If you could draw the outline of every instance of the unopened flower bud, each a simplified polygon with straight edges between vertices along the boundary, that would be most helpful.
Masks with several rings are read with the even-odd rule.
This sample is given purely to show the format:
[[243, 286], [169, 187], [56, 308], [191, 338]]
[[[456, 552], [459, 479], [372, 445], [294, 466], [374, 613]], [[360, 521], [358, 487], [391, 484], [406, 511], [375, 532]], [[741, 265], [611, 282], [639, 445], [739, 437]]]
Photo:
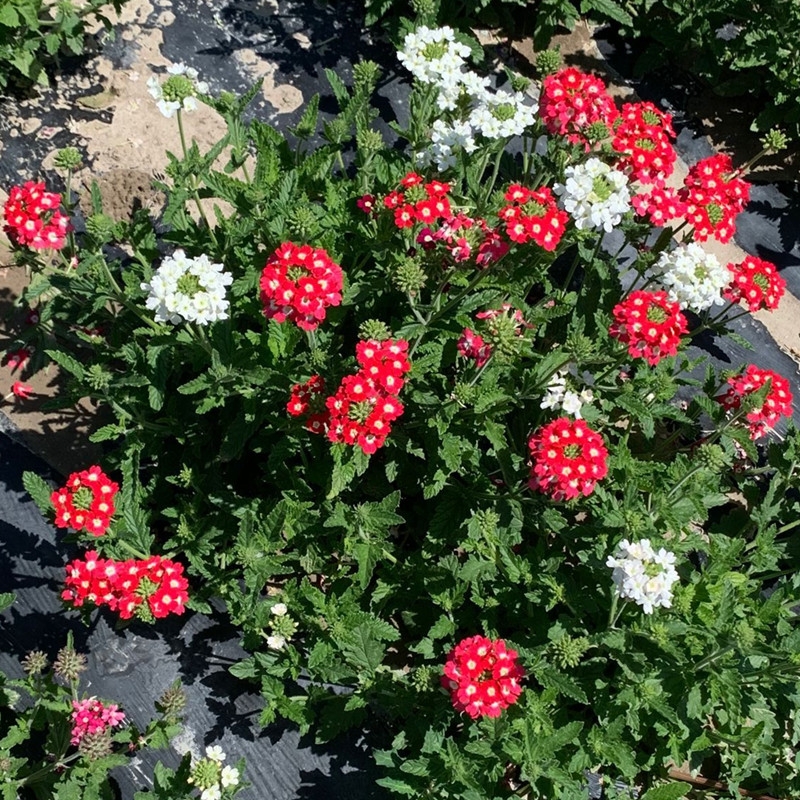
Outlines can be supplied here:
[[22, 662], [22, 666], [25, 672], [30, 676], [41, 674], [47, 667], [48, 663], [47, 658], [45, 653], [36, 649], [26, 655]]
[[359, 338], [363, 340], [368, 340], [372, 339], [382, 341], [391, 338], [392, 333], [388, 326], [383, 321], [372, 319], [368, 319], [361, 324], [358, 331]]
[[87, 660], [84, 655], [75, 651], [71, 643], [69, 643], [58, 652], [56, 660], [53, 665], [53, 670], [56, 675], [70, 682], [76, 682], [82, 672], [86, 670], [87, 666]]
[[78, 168], [82, 162], [82, 157], [80, 152], [74, 147], [67, 147], [58, 151], [55, 157], [54, 162], [55, 167], [59, 169], [64, 169], [73, 170]]
[[558, 50], [548, 49], [537, 54], [535, 60], [535, 66], [539, 75], [543, 77], [557, 72], [561, 65], [562, 61], [561, 55]]

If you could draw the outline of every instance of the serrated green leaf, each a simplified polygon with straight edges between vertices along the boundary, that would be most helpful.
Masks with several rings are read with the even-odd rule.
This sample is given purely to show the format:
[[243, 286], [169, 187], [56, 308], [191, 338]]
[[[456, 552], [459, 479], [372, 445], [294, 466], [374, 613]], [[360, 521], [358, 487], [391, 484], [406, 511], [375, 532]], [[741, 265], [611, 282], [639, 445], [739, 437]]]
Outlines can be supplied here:
[[23, 475], [23, 485], [31, 498], [45, 517], [49, 517], [52, 508], [51, 497], [53, 490], [39, 475], [31, 471], [26, 471]]

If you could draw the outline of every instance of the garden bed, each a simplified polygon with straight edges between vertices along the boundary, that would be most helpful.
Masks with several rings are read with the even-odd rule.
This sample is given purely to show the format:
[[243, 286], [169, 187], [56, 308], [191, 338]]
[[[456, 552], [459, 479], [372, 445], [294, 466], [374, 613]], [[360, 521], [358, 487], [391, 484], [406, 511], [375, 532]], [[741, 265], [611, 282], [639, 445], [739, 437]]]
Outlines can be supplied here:
[[[349, 81], [353, 72], [346, 66], [348, 56], [335, 49], [343, 41], [362, 42], [357, 51], [385, 61], [388, 50], [356, 31], [350, 18], [342, 16], [342, 9], [295, 8], [288, 16], [242, 10], [236, 3], [215, 9], [214, 4], [202, 4], [199, 15], [191, 16], [189, 9], [178, 2], [159, 6], [143, 2], [129, 4], [126, 13], [130, 15], [118, 43], [107, 46], [102, 55], [96, 58], [93, 73], [104, 78], [101, 87], [86, 85], [86, 73], [80, 68], [58, 88], [75, 98], [83, 91], [82, 120], [66, 119], [64, 113], [70, 113], [69, 108], [57, 108], [59, 103], [54, 104], [53, 117], [27, 101], [19, 106], [21, 114], [32, 114], [29, 120], [9, 116], [10, 122], [19, 135], [10, 137], [22, 141], [19, 134], [40, 133], [35, 140], [26, 139], [27, 148], [43, 152], [46, 170], [53, 164], [55, 150], [49, 156], [44, 151], [51, 147], [47, 142], [58, 143], [57, 149], [77, 142], [71, 137], [77, 137], [85, 164], [81, 172], [75, 173], [84, 185], [83, 217], [96, 215], [97, 209], [92, 209], [87, 190], [92, 178], [100, 177], [99, 190], [103, 198], [103, 210], [112, 217], [128, 221], [142, 218], [135, 215], [136, 207], [158, 209], [161, 199], [151, 191], [147, 179], [151, 169], [160, 176], [169, 169], [162, 152], [164, 144], [178, 154], [182, 143], [174, 124], [160, 116], [146, 90], [150, 66], [167, 66], [171, 62], [183, 60], [201, 69], [202, 77], [211, 83], [212, 94], [224, 88], [232, 91], [243, 90], [247, 82], [254, 77], [266, 78], [264, 91], [257, 95], [246, 119], [271, 119], [281, 128], [296, 125], [304, 118], [301, 114], [312, 93], [321, 84], [323, 66], [329, 66]], [[144, 722], [136, 719], [143, 707], [178, 675], [189, 685], [189, 710], [183, 737], [174, 746], [199, 758], [203, 746], [221, 741], [226, 751], [248, 757], [247, 777], [254, 785], [252, 796], [264, 796], [266, 790], [271, 798], [316, 797], [324, 791], [326, 796], [381, 796], [378, 789], [371, 785], [371, 768], [367, 768], [361, 733], [344, 740], [335, 747], [328, 745], [323, 750], [305, 746], [307, 739], [302, 740], [282, 723], [272, 723], [262, 733], [255, 717], [259, 707], [256, 697], [242, 688], [245, 685], [236, 682], [226, 669], [247, 654], [240, 649], [219, 604], [214, 600], [210, 606], [203, 599], [197, 605], [205, 611], [176, 620], [174, 617], [157, 628], [157, 633], [141, 622], [136, 622], [121, 634], [113, 632], [103, 616], [93, 615], [93, 626], [88, 633], [79, 626], [73, 626], [78, 643], [91, 653], [90, 681], [93, 691], [119, 699], [139, 725]], [[19, 472], [10, 472], [7, 479], [7, 515], [12, 525], [25, 534], [9, 545], [9, 559], [17, 565], [17, 569], [30, 570], [30, 575], [20, 584], [17, 578], [7, 574], [2, 586], [19, 587], [19, 601], [10, 614], [13, 624], [7, 635], [13, 652], [18, 657], [35, 642], [48, 650], [55, 648], [59, 637], [53, 636], [50, 621], [58, 606], [53, 588], [59, 583], [64, 558], [53, 547], [55, 539], [51, 528], [40, 521], [29, 502], [23, 501], [19, 474], [26, 468], [57, 483], [59, 479], [22, 450], [19, 444], [5, 437], [9, 453], [13, 453]], [[348, 499], [347, 482], [357, 480], [368, 469], [369, 461], [363, 463], [356, 457], [345, 456], [343, 450], [335, 457], [332, 479], [321, 478], [324, 490], [319, 499], [320, 507], [332, 510], [332, 526], [348, 529], [352, 515], [374, 513], [374, 517], [363, 517], [362, 526], [385, 526], [380, 544], [382, 556], [366, 553], [363, 548], [373, 546], [368, 536], [359, 528], [358, 536], [367, 536], [366, 545], [347, 538], [347, 534], [342, 545], [334, 547], [334, 558], [341, 558], [340, 546], [347, 552], [343, 564], [350, 564], [355, 570], [352, 575], [347, 574], [348, 566], [339, 574], [339, 581], [353, 580], [353, 585], [366, 590], [381, 569], [381, 557], [394, 563], [393, 552], [411, 557], [413, 552], [403, 550], [414, 536], [410, 527], [402, 527], [403, 517], [397, 517], [397, 504], [389, 492], [398, 469], [409, 487], [412, 472], [405, 473], [402, 458], [394, 467], [387, 464], [384, 478], [372, 471], [373, 482], [365, 484], [362, 505], [349, 505], [338, 500], [330, 507], [323, 504], [340, 495]], [[408, 650], [402, 645], [387, 647], [385, 642], [394, 641], [397, 632], [413, 627], [415, 610], [397, 610], [389, 617], [391, 629], [379, 626], [375, 616], [354, 616], [347, 624], [355, 626], [344, 634], [335, 634], [332, 640], [342, 651], [351, 669], [355, 662], [369, 677], [365, 684], [359, 671], [349, 678], [357, 683], [356, 691], [364, 690], [367, 696], [383, 678], [391, 675], [399, 683], [410, 670], [409, 664], [417, 664], [420, 685], [414, 684], [414, 690], [420, 692], [419, 700], [406, 683], [402, 691], [409, 702], [439, 702], [432, 699], [432, 685], [425, 687], [437, 668], [429, 663], [419, 668], [419, 660], [432, 660], [434, 640], [454, 634], [456, 627], [450, 610], [450, 624], [444, 615], [433, 627], [428, 635]], [[11, 418], [15, 425], [10, 428], [15, 436], [19, 430], [33, 448], [64, 474], [83, 467], [90, 461], [99, 462], [104, 457], [103, 449], [92, 450], [84, 446], [87, 433], [100, 423], [114, 428], [114, 421], [106, 412], [97, 418], [94, 404], [84, 404], [80, 411], [63, 414], [55, 420], [38, 403], [58, 388], [58, 378], [54, 372], [30, 383], [37, 398], [16, 403]], [[794, 315], [799, 301], [787, 294], [778, 313], [761, 312], [757, 318], [748, 317], [731, 325], [744, 340], [723, 339], [718, 331], [696, 340], [688, 352], [709, 354], [716, 369], [729, 367], [732, 371], [751, 358], [744, 345], [746, 339], [755, 344], [759, 365], [791, 377], [789, 382], [796, 387], [797, 334]], [[314, 563], [311, 550], [299, 560], [308, 572], [305, 582], [288, 590], [282, 580], [270, 580], [274, 566], [259, 565], [259, 569], [267, 569], [266, 586], [271, 589], [258, 599], [254, 608], [269, 612], [261, 625], [264, 638], [268, 619], [273, 631], [272, 642], [267, 639], [269, 649], [260, 651], [256, 660], [248, 659], [233, 669], [240, 677], [256, 677], [262, 681], [262, 691], [269, 697], [273, 705], [302, 725], [306, 725], [302, 703], [292, 704], [295, 699], [281, 695], [274, 678], [279, 674], [271, 650], [281, 651], [293, 634], [269, 613], [276, 616], [286, 613], [286, 606], [274, 599], [283, 591], [294, 592], [288, 605], [293, 613], [296, 604], [320, 604], [337, 583], [329, 578], [328, 570], [307, 568], [302, 559], [309, 559], [307, 563]], [[480, 606], [486, 603], [479, 590], [481, 569], [488, 574], [490, 568], [504, 571], [506, 580], [519, 581], [519, 570], [524, 568], [518, 556], [523, 544], [515, 539], [519, 528], [502, 515], [519, 513], [513, 503], [505, 507], [505, 500], [498, 494], [498, 508], [502, 510], [499, 516], [494, 511], [476, 511], [472, 519], [480, 522], [469, 522], [469, 536], [463, 543], [454, 546], [451, 560], [460, 561], [465, 573], [471, 563], [478, 571], [468, 580], [474, 601]], [[566, 635], [558, 620], [550, 637], [551, 643], [522, 645], [524, 655], [546, 695], [549, 690], [555, 698], [559, 693], [585, 705], [583, 690], [572, 682], [560, 682], [545, 662], [547, 658], [562, 658], [563, 665], [571, 664], [573, 656], [558, 649], [559, 643], [572, 637]], [[384, 786], [408, 794], [412, 785], [403, 782], [402, 774], [424, 777], [426, 771], [419, 765], [433, 763], [436, 751], [426, 736], [422, 752], [428, 754], [415, 765], [396, 760], [405, 747], [394, 740], [395, 754], [387, 754], [393, 743], [385, 735], [390, 728], [383, 709], [374, 718], [370, 717], [370, 726], [375, 722], [376, 730], [371, 731], [371, 743], [380, 742], [387, 752], [378, 756], [383, 768], [389, 768], [393, 778], [383, 780]], [[741, 216], [740, 237], [762, 256], [767, 256], [762, 244], [782, 249], [789, 256], [784, 266], [789, 266], [798, 246], [787, 247], [787, 237], [794, 235], [790, 225], [780, 230], [778, 240], [771, 239], [776, 226], [762, 223], [768, 217], [764, 214], [760, 222], [754, 225], [755, 217]], [[392, 59], [387, 65], [390, 75], [379, 84], [378, 105], [384, 107], [391, 103], [401, 124], [407, 124], [408, 93]], [[197, 140], [203, 151], [214, 142], [225, 128], [219, 117], [203, 107], [196, 117], [192, 117], [191, 137]], [[326, 659], [319, 655], [333, 645], [320, 639], [315, 667], [318, 669], [314, 683], [308, 684], [305, 669], [294, 666], [281, 676], [302, 675], [301, 686], [310, 696], [318, 692], [314, 687], [337, 682], [337, 672], [324, 670]], [[129, 511], [114, 533], [122, 543], [125, 539], [131, 546], [140, 547], [140, 542], [154, 543], [139, 514], [152, 512]], [[556, 506], [545, 512], [547, 521], [557, 527], [563, 524], [575, 527], [579, 538], [584, 525], [591, 526], [591, 511], [588, 523], [584, 512], [575, 513], [575, 506], [558, 506], [566, 498], [555, 496]], [[16, 141], [0, 152], [0, 163], [11, 183], [25, 176], [18, 173], [23, 164], [24, 149]], [[631, 429], [636, 437], [653, 438], [647, 432], [646, 422], [643, 431], [634, 431], [648, 413], [647, 408], [628, 399], [630, 415], [617, 419], [616, 430]], [[563, 56], [569, 64], [573, 59], [585, 65], [587, 53], [594, 59], [594, 43], [579, 34], [567, 40]], [[692, 135], [689, 128], [682, 129], [678, 142], [690, 162], [711, 154], [706, 143]], [[705, 457], [710, 459], [707, 472], [715, 463], [718, 470], [730, 463], [734, 446], [727, 442], [725, 451], [698, 438], [695, 447], [704, 448]], [[502, 477], [494, 481], [494, 490], [486, 483], [473, 498], [481, 497], [480, 492], [495, 493], [502, 490], [508, 471], [520, 471], [523, 463], [510, 451], [501, 457]], [[711, 539], [727, 535], [729, 523], [739, 521], [741, 506], [724, 507], [723, 512], [710, 523]], [[768, 501], [760, 505], [759, 492], [763, 495], [764, 485], [757, 478], [748, 490], [747, 502], [750, 510], [757, 510], [763, 520], [775, 511], [769, 505], [775, 499], [768, 494]], [[691, 550], [686, 545], [682, 554], [694, 557], [695, 550], [702, 551], [710, 536], [693, 522], [690, 525], [679, 515], [683, 522], [673, 524], [687, 526], [680, 536], [693, 536]], [[234, 481], [242, 480], [244, 486], [249, 485], [247, 475], [231, 471], [228, 463], [239, 457], [241, 446], [234, 442], [222, 442], [224, 454], [220, 468]], [[333, 715], [323, 716], [323, 726], [332, 729], [340, 725], [336, 715], [341, 714], [342, 717], [365, 706], [333, 697]], [[580, 733], [577, 723], [569, 722], [561, 730], [549, 731], [546, 740], [555, 749], [569, 744]], [[287, 451], [287, 457], [301, 458], [312, 482], [320, 481], [319, 472], [326, 458], [317, 452], [310, 465], [306, 462], [305, 445], [300, 445], [300, 451]], [[263, 343], [274, 356], [283, 349], [297, 348], [297, 340], [282, 340], [271, 322]], [[125, 504], [133, 502], [136, 490], [129, 487], [137, 481], [138, 457], [131, 463], [129, 455], [120, 463], [128, 493]], [[498, 785], [508, 790], [521, 787], [523, 780], [535, 781], [530, 777], [530, 763], [527, 761], [528, 777], [519, 769], [510, 767]], [[589, 251], [579, 251], [584, 259], [603, 257], [603, 250], [614, 251], [623, 242], [614, 236], [599, 237], [593, 255]], [[459, 722], [448, 725], [432, 736], [447, 736], [448, 747], [455, 747], [455, 737], [469, 730], [463, 713]], [[564, 282], [559, 294], [564, 299], [568, 290], [582, 288], [571, 282], [575, 267], [567, 275], [566, 265], [560, 262], [553, 265], [553, 274]], [[280, 507], [286, 516], [278, 525], [292, 529], [299, 511], [276, 496], [277, 504], [268, 510], [270, 514]], [[209, 391], [210, 406], [199, 414], [215, 408], [211, 395], [214, 384], [197, 375], [191, 389], [181, 393], [191, 397], [198, 391]], [[734, 581], [719, 575], [700, 591], [709, 591], [709, 608], [720, 600], [714, 593], [724, 591], [725, 581]], [[10, 304], [17, 290], [22, 288], [20, 271], [9, 266], [7, 275], [11, 278], [4, 300]], [[660, 479], [676, 481], [675, 492], [699, 470], [680, 476], [666, 463]], [[470, 502], [448, 490], [442, 496], [448, 511], [455, 517], [460, 513], [459, 503]], [[186, 232], [192, 224], [173, 218], [171, 224], [161, 227], [159, 233], [175, 240], [175, 230]], [[490, 333], [498, 338], [494, 346], [519, 347], [514, 336], [525, 336], [517, 319], [515, 332], [504, 340], [494, 329]], [[742, 252], [732, 248], [708, 248], [723, 262], [741, 260]], [[458, 349], [465, 358], [474, 358], [477, 363], [482, 357], [480, 347], [468, 341], [466, 345], [459, 339]], [[312, 335], [308, 338], [312, 361], [304, 365], [328, 366], [343, 355], [340, 353], [334, 358], [330, 351], [327, 360], [313, 361], [317, 343]], [[674, 434], [669, 428], [662, 429], [655, 442], [656, 450], [668, 447], [679, 431]], [[436, 497], [448, 482], [434, 477], [425, 489], [425, 497]], [[467, 735], [472, 754], [488, 757], [479, 735]], [[120, 773], [124, 797], [132, 795], [135, 772]], [[217, 338], [203, 341], [202, 335], [193, 343], [210, 354], [221, 346]], [[492, 630], [510, 627], [510, 622], [494, 612], [489, 614]], [[496, 428], [487, 427], [487, 436], [494, 450], [503, 450]], [[787, 501], [792, 503], [794, 465], [789, 466], [786, 475]], [[762, 197], [775, 206], [780, 201], [769, 186], [760, 196], [758, 186], [753, 196]], [[586, 640], [586, 649], [618, 646], [600, 638]], [[243, 528], [236, 534], [236, 553], [250, 546]], [[546, 754], [542, 755], [549, 769], [547, 780], [561, 780], [558, 766], [549, 764]], [[508, 525], [507, 540], [493, 538], [493, 526]], [[325, 119], [332, 119], [331, 96], [323, 95], [320, 106], [326, 112], [331, 111]], [[672, 531], [660, 531], [666, 544], [681, 545]], [[156, 470], [158, 459], [142, 462], [142, 475], [148, 475], [148, 471]], [[80, 377], [83, 368], [61, 360], [73, 377]], [[235, 608], [239, 600], [231, 593], [235, 578], [226, 589], [228, 602]], [[718, 569], [713, 560], [716, 557], [721, 563], [727, 558], [721, 551], [713, 551], [711, 569]], [[245, 643], [252, 651], [257, 631], [249, 630]], [[502, 728], [495, 725], [493, 746], [500, 747]], [[441, 526], [442, 520], [435, 515], [425, 523], [424, 512], [420, 518], [421, 523]], [[153, 529], [160, 536], [172, 523], [163, 520]], [[202, 573], [201, 561], [197, 554], [189, 557], [190, 564]], [[631, 763], [619, 766], [630, 781], [634, 779]], [[281, 471], [280, 459], [269, 458], [269, 470]], [[410, 499], [402, 512], [413, 517], [417, 511]], [[687, 405], [694, 395], [690, 387], [684, 387], [682, 396]], [[228, 198], [232, 204], [251, 202], [234, 193]], [[411, 429], [424, 424], [424, 415], [411, 418]], [[616, 624], [617, 599], [614, 599], [609, 628]], [[186, 354], [189, 363], [201, 357], [201, 349]], [[256, 580], [247, 570], [253, 565], [245, 562], [244, 582]], [[172, 484], [187, 488], [191, 479], [182, 477]], [[455, 708], [462, 711], [469, 710], [468, 704], [454, 699]], [[262, 49], [270, 53], [270, 60], [278, 54], [277, 61], [265, 61], [259, 53]], [[480, 364], [469, 388], [479, 381], [483, 373]], [[359, 702], [375, 704], [380, 691], [366, 701], [355, 695]], [[313, 628], [315, 613], [309, 609], [306, 623]], [[89, 237], [97, 235], [91, 225], [98, 225], [91, 220], [87, 223]], [[686, 174], [686, 166], [677, 170], [678, 184]], [[324, 33], [337, 30], [338, 39], [326, 39]], [[635, 252], [622, 251], [623, 265]], [[16, 661], [0, 665], [13, 673]], [[661, 643], [655, 628], [650, 629], [652, 640]], [[447, 468], [454, 472], [449, 460], [453, 454], [443, 456]], [[549, 321], [545, 314], [536, 324], [545, 326]], [[391, 567], [382, 571], [385, 580], [393, 573]], [[321, 139], [311, 136], [311, 145], [320, 146]], [[115, 301], [121, 309], [125, 305], [122, 294]], [[244, 180], [251, 180], [245, 172], [233, 172]], [[226, 221], [218, 220], [218, 230], [226, 230]], [[162, 242], [159, 245], [159, 257], [167, 255]], [[582, 373], [573, 374], [569, 381], [580, 381]], [[510, 740], [501, 746], [510, 748], [505, 755], [514, 751]], [[114, 538], [109, 546], [119, 559]], [[783, 421], [777, 426], [779, 433], [787, 432]], [[154, 417], [149, 424], [158, 426], [163, 420]], [[704, 413], [714, 415], [713, 408], [702, 406]], [[472, 403], [465, 393], [458, 403]], [[269, 612], [269, 609], [283, 605], [283, 612]], [[593, 492], [594, 484], [581, 493], [587, 496]], [[686, 609], [694, 602], [691, 597], [683, 601]], [[159, 411], [152, 394], [150, 402], [153, 410]], [[652, 707], [669, 718], [669, 715], [656, 704]], [[309, 398], [298, 396], [298, 408]], [[748, 469], [746, 459], [737, 468], [746, 471]], [[0, 386], [5, 391], [10, 389], [10, 377], [4, 374], [9, 386]], [[770, 455], [771, 463], [779, 463], [776, 453]], [[553, 588], [554, 598], [566, 589]], [[423, 328], [436, 316], [434, 308]], [[723, 658], [725, 651], [714, 657], [708, 663]], [[329, 771], [330, 780], [316, 779]], [[260, 456], [254, 460], [262, 465], [268, 462]], [[409, 439], [409, 454], [417, 455]], [[774, 556], [761, 554], [766, 564]], [[360, 643], [352, 638], [358, 633], [364, 638]], [[205, 205], [203, 213], [212, 213], [210, 205]], [[352, 297], [345, 300], [345, 306], [354, 304]], [[710, 481], [712, 476], [701, 473], [704, 481]], [[763, 461], [755, 469], [767, 470]], [[668, 502], [660, 513], [668, 515]], [[176, 511], [171, 518], [177, 519], [183, 511]], [[417, 398], [422, 408], [428, 400]], [[713, 420], [727, 429], [721, 418]], [[535, 445], [531, 444], [531, 457], [535, 457]], [[440, 530], [434, 538], [448, 536]], [[698, 657], [703, 668], [708, 659]], [[761, 242], [754, 243], [754, 229]], [[140, 170], [142, 162], [148, 165], [147, 171]], [[457, 772], [455, 760], [448, 766]], [[412, 722], [407, 723], [409, 732], [415, 728]], [[534, 302], [530, 294], [521, 299]], [[463, 455], [466, 439], [459, 446]], [[130, 681], [132, 674], [143, 680]], [[532, 729], [526, 729], [525, 737], [531, 736]], [[699, 503], [699, 495], [688, 502]], [[590, 419], [596, 419], [594, 412], [588, 412]], [[756, 608], [757, 600], [747, 599]], [[254, 452], [264, 452], [261, 444]], [[467, 635], [462, 624], [457, 629]], [[292, 390], [293, 394], [301, 388], [299, 384]], [[324, 638], [327, 622], [321, 628]], [[488, 737], [489, 727], [481, 729]], [[193, 546], [186, 539], [187, 551]], [[413, 306], [414, 290], [409, 294]], [[382, 654], [386, 653], [385, 663], [381, 663]], [[728, 691], [724, 686], [713, 691]], [[419, 351], [430, 357], [431, 351]], [[576, 643], [584, 638], [576, 634]], [[216, 238], [200, 225], [213, 240]], [[91, 365], [91, 359], [86, 360], [84, 366]], [[636, 447], [641, 447], [643, 440], [636, 442]], [[692, 581], [706, 580], [692, 576]], [[479, 717], [470, 710], [469, 717]], [[280, 533], [289, 539], [293, 534]], [[591, 617], [592, 608], [584, 612]], [[134, 267], [133, 263], [126, 262], [126, 267]], [[164, 42], [159, 41], [163, 29]], [[633, 516], [642, 527], [642, 520]], [[368, 358], [360, 352], [359, 359]], [[455, 336], [449, 346], [455, 346]], [[616, 525], [627, 531], [626, 525]], [[584, 351], [590, 346], [582, 343]], [[757, 537], [751, 541], [758, 546]], [[42, 563], [47, 569], [39, 571]], [[526, 724], [518, 717], [519, 725]], [[368, 614], [366, 607], [360, 614]], [[247, 614], [239, 608], [239, 615]], [[273, 644], [283, 639], [282, 645]], [[74, 446], [80, 440], [81, 448]], [[572, 566], [578, 570], [578, 561]], [[519, 759], [532, 758], [530, 754]], [[712, 686], [715, 678], [709, 677]], [[530, 785], [527, 791], [535, 792]], [[661, 391], [653, 384], [654, 391]], [[257, 561], [263, 554], [256, 554]], [[164, 461], [170, 454], [164, 453]]]

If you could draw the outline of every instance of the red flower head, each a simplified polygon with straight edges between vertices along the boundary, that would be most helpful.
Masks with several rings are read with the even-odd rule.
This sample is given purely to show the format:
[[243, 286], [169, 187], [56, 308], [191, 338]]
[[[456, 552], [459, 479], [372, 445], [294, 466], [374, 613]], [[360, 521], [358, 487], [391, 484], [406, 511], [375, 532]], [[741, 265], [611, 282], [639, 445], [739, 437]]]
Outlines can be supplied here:
[[719, 154], [702, 160], [691, 167], [684, 181], [684, 186], [679, 192], [679, 197], [686, 205], [686, 219], [693, 227], [693, 238], [697, 241], [705, 241], [712, 236], [723, 243], [729, 241], [735, 231], [735, 218], [743, 210], [749, 199], [750, 184], [735, 174], [730, 157], [725, 154]]
[[505, 198], [509, 203], [498, 211], [499, 218], [504, 221], [507, 235], [513, 241], [521, 244], [531, 240], [548, 252], [553, 252], [564, 234], [569, 215], [558, 207], [556, 200], [549, 188], [545, 187], [535, 190], [530, 190], [518, 184], [512, 184], [506, 192]]
[[300, 416], [306, 413], [315, 397], [320, 396], [324, 390], [324, 380], [318, 375], [313, 375], [310, 379], [303, 384], [295, 384], [291, 390], [291, 397], [287, 404], [287, 412], [292, 416]]
[[12, 187], [4, 208], [5, 230], [13, 243], [38, 249], [60, 249], [64, 247], [67, 233], [71, 230], [69, 218], [57, 210], [61, 202], [60, 194], [46, 192], [44, 183], [29, 181], [22, 186]]
[[331, 441], [360, 446], [365, 453], [371, 454], [383, 445], [391, 430], [391, 422], [403, 414], [403, 406], [398, 397], [405, 380], [404, 375], [412, 368], [407, 356], [408, 342], [401, 339], [395, 340], [360, 340], [356, 347], [356, 358], [361, 368], [354, 374], [343, 378], [335, 394], [327, 398], [325, 404], [329, 416], [319, 421], [326, 426], [328, 437]]
[[517, 701], [521, 692], [520, 681], [524, 674], [516, 660], [518, 656], [516, 651], [508, 649], [503, 639], [493, 640], [477, 635], [462, 640], [450, 653], [445, 664], [441, 683], [450, 693], [453, 706], [459, 711], [464, 711], [473, 719], [483, 716], [498, 717], [503, 710]]
[[609, 334], [627, 346], [630, 356], [634, 358], [645, 358], [651, 366], [656, 365], [663, 357], [676, 355], [682, 333], [687, 332], [687, 322], [677, 303], [670, 302], [665, 291], [653, 292], [638, 290], [633, 292], [613, 309], [614, 320], [609, 329]]
[[276, 249], [263, 269], [260, 282], [262, 303], [265, 316], [280, 323], [288, 319], [304, 330], [315, 330], [326, 315], [326, 308], [340, 304], [342, 298], [343, 274], [340, 266], [331, 259], [325, 250], [286, 242]]
[[482, 337], [474, 332], [470, 328], [465, 328], [457, 343], [457, 348], [460, 354], [465, 358], [475, 361], [475, 366], [479, 368], [486, 364], [491, 356], [492, 348], [490, 344], [486, 343]]
[[664, 113], [650, 102], [624, 103], [621, 112], [613, 124], [612, 148], [620, 155], [616, 168], [629, 173], [632, 180], [663, 186], [665, 178], [672, 173], [677, 155], [671, 141], [675, 141], [675, 133], [671, 124], [671, 115]]
[[638, 216], [648, 217], [655, 226], [664, 226], [667, 222], [684, 216], [686, 212], [686, 205], [680, 198], [677, 190], [670, 188], [653, 188], [650, 192], [638, 194], [632, 197], [632, 204]]
[[129, 619], [135, 615], [150, 622], [155, 618], [162, 618], [171, 613], [182, 615], [188, 598], [188, 582], [183, 574], [183, 565], [157, 555], [141, 560], [116, 561], [100, 558], [95, 551], [88, 551], [82, 559], [77, 559], [66, 566], [65, 588], [60, 597], [75, 607], [80, 607], [88, 601], [98, 606], [107, 605], [123, 619]]
[[776, 309], [785, 290], [786, 282], [778, 273], [774, 264], [754, 256], [748, 256], [739, 264], [730, 263], [726, 265], [733, 275], [731, 284], [723, 291], [724, 297], [732, 302], [737, 303], [743, 300], [747, 303], [748, 309], [752, 312], [765, 308], [771, 310]]
[[769, 382], [770, 389], [761, 407], [754, 409], [747, 413], [746, 417], [750, 431], [750, 438], [754, 440], [763, 436], [778, 423], [781, 416], [791, 417], [792, 413], [792, 394], [787, 380], [773, 371], [762, 369], [754, 365], [749, 365], [744, 372], [728, 378], [727, 382], [730, 387], [726, 394], [717, 398], [722, 405], [731, 412], [740, 408], [744, 399], [758, 390]]
[[532, 468], [529, 484], [531, 488], [547, 494], [555, 501], [570, 500], [580, 495], [589, 496], [593, 491], [597, 482], [607, 475], [607, 452], [602, 436], [588, 427], [584, 420], [561, 417], [547, 424], [532, 435], [528, 443], [532, 461]]
[[546, 76], [543, 81], [540, 99], [540, 115], [547, 129], [552, 133], [566, 136], [571, 143], [582, 142], [588, 145], [585, 133], [587, 128], [597, 122], [601, 122], [610, 128], [618, 114], [616, 107], [604, 84], [599, 78], [586, 74], [575, 68], [567, 67], [555, 74]]
[[375, 197], [370, 194], [366, 194], [357, 199], [356, 204], [359, 209], [368, 214], [374, 213], [375, 207]]
[[119, 489], [118, 484], [110, 480], [103, 472], [99, 466], [92, 466], [87, 470], [73, 473], [69, 476], [66, 486], [51, 494], [51, 499], [55, 512], [55, 526], [62, 528], [70, 528], [77, 531], [84, 530], [96, 537], [106, 534], [115, 510], [114, 500]]

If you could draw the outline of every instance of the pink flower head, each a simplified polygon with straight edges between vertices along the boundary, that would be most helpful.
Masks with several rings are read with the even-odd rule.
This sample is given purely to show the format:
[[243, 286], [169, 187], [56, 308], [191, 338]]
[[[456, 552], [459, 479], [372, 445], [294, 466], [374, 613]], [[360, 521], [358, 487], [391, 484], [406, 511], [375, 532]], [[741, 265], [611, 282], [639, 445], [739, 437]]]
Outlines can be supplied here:
[[87, 734], [101, 733], [110, 728], [121, 726], [125, 719], [125, 715], [115, 703], [106, 705], [95, 697], [81, 700], [72, 700], [73, 711], [71, 715], [73, 724], [70, 741], [72, 745], [78, 746]]

